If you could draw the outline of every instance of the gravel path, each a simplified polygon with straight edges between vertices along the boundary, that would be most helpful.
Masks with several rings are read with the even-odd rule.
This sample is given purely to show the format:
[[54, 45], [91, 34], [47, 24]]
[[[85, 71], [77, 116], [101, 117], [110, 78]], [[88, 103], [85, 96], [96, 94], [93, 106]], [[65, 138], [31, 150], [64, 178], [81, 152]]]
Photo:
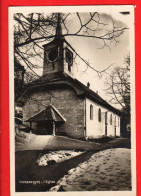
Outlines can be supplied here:
[[110, 149], [102, 151], [99, 152], [92, 155], [90, 159], [84, 162], [79, 164], [76, 168], [69, 170], [67, 175], [66, 175], [57, 182], [57, 185], [51, 188], [50, 191], [104, 191], [118, 191], [116, 190], [124, 191], [131, 190], [131, 168], [130, 153], [130, 149], [120, 148], [116, 149]]

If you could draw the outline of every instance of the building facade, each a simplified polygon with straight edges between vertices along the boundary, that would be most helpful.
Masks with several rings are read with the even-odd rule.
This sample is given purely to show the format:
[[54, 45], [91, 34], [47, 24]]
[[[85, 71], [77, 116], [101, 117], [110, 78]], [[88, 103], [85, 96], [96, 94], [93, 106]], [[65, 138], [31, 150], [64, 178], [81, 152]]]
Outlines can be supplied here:
[[104, 100], [97, 94], [89, 88], [89, 83], [87, 87], [79, 81], [74, 77], [74, 67], [73, 63], [75, 51], [62, 35], [61, 30], [59, 22], [56, 31], [56, 36], [54, 40], [48, 44], [44, 45], [44, 56], [43, 75], [37, 80], [27, 85], [26, 86], [22, 94], [17, 100], [23, 104], [23, 123], [30, 127], [33, 133], [37, 134], [54, 135], [60, 135], [67, 136], [72, 138], [81, 139], [91, 139], [96, 137], [107, 136], [120, 136], [120, 112], [109, 104]]

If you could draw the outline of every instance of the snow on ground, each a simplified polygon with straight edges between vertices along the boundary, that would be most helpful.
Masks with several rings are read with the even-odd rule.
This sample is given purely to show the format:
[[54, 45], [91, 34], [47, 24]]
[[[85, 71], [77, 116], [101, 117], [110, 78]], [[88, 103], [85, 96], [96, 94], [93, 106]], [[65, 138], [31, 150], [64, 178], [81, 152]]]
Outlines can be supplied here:
[[110, 149], [102, 151], [99, 152], [92, 155], [90, 159], [80, 164], [75, 168], [68, 171], [68, 175], [66, 175], [58, 181], [56, 186], [51, 188], [49, 191], [115, 191], [119, 190], [120, 191], [124, 191], [131, 190], [131, 166], [130, 149], [120, 148], [116, 148], [118, 149]]
[[16, 135], [16, 151], [31, 150], [46, 150], [44, 149], [51, 150], [72, 150], [76, 149], [87, 150], [91, 150], [96, 149], [100, 147], [100, 144], [92, 142], [83, 141], [76, 139], [69, 138], [64, 136], [43, 135], [36, 135], [31, 133], [27, 133], [21, 132], [19, 131]]
[[53, 151], [47, 154], [42, 155], [41, 157], [37, 159], [37, 164], [40, 166], [47, 166], [51, 161], [55, 161], [57, 163], [67, 160], [71, 158], [79, 155], [83, 153], [85, 153], [81, 151], [77, 152], [70, 150], [72, 151], [68, 150], [62, 150], [60, 151]]

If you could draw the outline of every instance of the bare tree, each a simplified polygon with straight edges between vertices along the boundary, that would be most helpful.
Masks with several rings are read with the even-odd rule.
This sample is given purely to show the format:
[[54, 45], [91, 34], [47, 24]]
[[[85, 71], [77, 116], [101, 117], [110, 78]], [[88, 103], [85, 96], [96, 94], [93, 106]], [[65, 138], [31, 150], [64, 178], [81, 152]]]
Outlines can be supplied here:
[[[14, 16], [15, 23], [14, 28], [14, 47], [15, 57], [26, 66], [26, 71], [28, 72], [27, 76], [27, 81], [30, 81], [38, 77], [39, 77], [35, 70], [43, 67], [40, 64], [40, 59], [44, 57], [42, 55], [43, 53], [43, 49], [41, 45], [44, 41], [48, 42], [54, 39], [55, 35], [55, 30], [57, 25], [58, 17], [58, 13], [54, 13], [50, 14], [45, 17], [43, 13], [32, 13], [28, 15], [25, 15], [21, 13], [16, 13]], [[82, 13], [77, 13], [73, 14], [69, 13], [65, 14], [61, 13], [61, 18], [60, 23], [62, 27], [63, 31], [63, 37], [73, 36], [90, 38], [102, 40], [103, 44], [102, 48], [106, 47], [110, 48], [111, 43], [118, 44], [118, 38], [124, 33], [127, 28], [125, 27], [120, 27], [116, 26], [115, 22], [112, 20], [110, 24], [106, 24], [100, 20], [100, 14], [96, 12], [92, 13], [88, 13], [85, 20]], [[91, 68], [99, 74], [100, 74], [106, 70], [99, 71], [90, 65], [88, 61], [82, 57], [74, 50], [75, 54], [74, 58], [79, 57], [85, 64], [87, 68]], [[74, 33], [69, 27], [69, 20], [73, 17], [73, 21], [77, 21], [77, 27]], [[107, 69], [110, 67], [108, 65]]]
[[106, 83], [107, 88], [106, 91], [110, 98], [109, 102], [113, 103], [114, 104], [119, 104], [121, 107], [123, 112], [127, 114], [128, 115], [130, 115], [130, 57], [128, 57], [130, 56], [126, 57], [124, 62], [125, 64], [125, 66], [123, 67], [116, 67], [111, 74], [107, 76]]

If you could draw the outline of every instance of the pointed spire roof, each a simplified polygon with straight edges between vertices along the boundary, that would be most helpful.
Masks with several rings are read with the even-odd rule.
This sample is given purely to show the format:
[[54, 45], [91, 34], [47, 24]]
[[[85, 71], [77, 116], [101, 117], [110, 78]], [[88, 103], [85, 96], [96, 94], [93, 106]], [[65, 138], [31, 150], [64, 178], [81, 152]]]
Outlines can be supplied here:
[[56, 32], [55, 38], [60, 39], [62, 39], [63, 38], [62, 33], [61, 20], [61, 15], [62, 14], [58, 13], [58, 19], [57, 23]]

